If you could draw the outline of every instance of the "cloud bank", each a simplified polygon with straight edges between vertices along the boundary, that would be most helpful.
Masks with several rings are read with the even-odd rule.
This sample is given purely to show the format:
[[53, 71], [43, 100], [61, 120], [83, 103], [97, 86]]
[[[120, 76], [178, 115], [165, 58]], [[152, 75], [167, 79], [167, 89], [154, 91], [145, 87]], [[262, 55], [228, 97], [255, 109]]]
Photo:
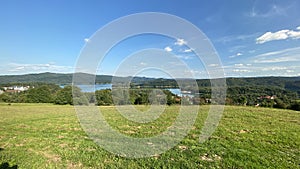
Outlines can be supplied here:
[[274, 32], [267, 32], [261, 36], [256, 39], [256, 43], [258, 44], [262, 44], [267, 42], [277, 40], [294, 39], [300, 39], [300, 26], [296, 28], [298, 29], [296, 30], [289, 30], [287, 29], [278, 31], [273, 33]]
[[51, 72], [60, 73], [73, 72], [73, 67], [69, 66], [67, 66], [55, 65], [54, 63], [38, 64], [29, 64], [13, 63], [9, 63], [9, 64], [5, 66], [8, 72], [6, 74], [16, 73], [19, 74], [34, 73]]

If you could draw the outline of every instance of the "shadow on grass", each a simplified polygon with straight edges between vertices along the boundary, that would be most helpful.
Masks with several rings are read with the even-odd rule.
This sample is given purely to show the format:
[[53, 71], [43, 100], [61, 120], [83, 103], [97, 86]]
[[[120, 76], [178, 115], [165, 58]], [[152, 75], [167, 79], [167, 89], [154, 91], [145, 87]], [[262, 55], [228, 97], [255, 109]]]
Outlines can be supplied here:
[[16, 169], [19, 167], [16, 165], [10, 167], [9, 163], [5, 162], [0, 165], [0, 169]]
[[[19, 167], [17, 165], [11, 166], [11, 168], [8, 162], [4, 162], [0, 165], [0, 169], [16, 169]], [[4, 150], [3, 148], [0, 148], [0, 152]]]

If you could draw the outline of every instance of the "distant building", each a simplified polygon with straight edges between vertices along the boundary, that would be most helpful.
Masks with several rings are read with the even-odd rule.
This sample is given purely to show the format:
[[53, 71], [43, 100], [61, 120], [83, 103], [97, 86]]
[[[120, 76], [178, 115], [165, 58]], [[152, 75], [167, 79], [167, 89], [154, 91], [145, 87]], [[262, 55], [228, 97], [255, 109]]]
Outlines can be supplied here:
[[25, 91], [29, 89], [31, 87], [29, 86], [11, 86], [7, 87], [3, 87], [4, 91], [1, 92], [13, 93], [17, 93]]
[[258, 100], [266, 99], [270, 99], [272, 100], [278, 97], [275, 95], [271, 96], [267, 95], [268, 96], [261, 96], [256, 99], [260, 99]]
[[7, 93], [17, 93], [21, 92], [21, 91], [9, 89], [4, 91]]
[[13, 89], [19, 91], [25, 91], [29, 89], [31, 87], [29, 86], [24, 86], [26, 87], [22, 86], [14, 86]]
[[3, 87], [3, 88], [5, 91], [8, 90], [13, 90], [13, 87]]

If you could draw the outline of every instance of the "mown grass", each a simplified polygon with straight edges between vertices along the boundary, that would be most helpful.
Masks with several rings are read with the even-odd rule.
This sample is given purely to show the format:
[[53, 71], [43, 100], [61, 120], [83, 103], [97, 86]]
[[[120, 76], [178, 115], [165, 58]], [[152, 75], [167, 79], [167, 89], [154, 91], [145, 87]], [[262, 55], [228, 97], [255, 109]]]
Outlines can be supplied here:
[[[74, 110], [73, 106], [60, 106], [44, 104], [17, 104], [9, 105], [0, 103], [0, 165], [8, 163], [11, 166], [17, 165], [20, 168], [300, 168], [300, 113], [295, 111], [287, 110], [260, 108], [226, 106], [223, 117], [215, 133], [205, 142], [200, 144], [198, 139], [209, 108], [208, 106], [201, 106], [198, 117], [194, 126], [186, 138], [173, 148], [162, 154], [150, 158], [134, 159], [130, 159], [117, 156], [110, 153], [98, 146], [91, 140], [87, 136], [81, 128]], [[140, 124], [125, 120], [122, 116], [118, 114], [114, 107], [102, 107], [101, 110], [109, 123], [121, 132], [129, 135], [133, 137], [148, 137], [159, 133], [168, 127], [176, 117], [179, 106], [169, 106], [160, 118], [150, 123]], [[147, 109], [147, 107], [140, 106], [140, 110]]]

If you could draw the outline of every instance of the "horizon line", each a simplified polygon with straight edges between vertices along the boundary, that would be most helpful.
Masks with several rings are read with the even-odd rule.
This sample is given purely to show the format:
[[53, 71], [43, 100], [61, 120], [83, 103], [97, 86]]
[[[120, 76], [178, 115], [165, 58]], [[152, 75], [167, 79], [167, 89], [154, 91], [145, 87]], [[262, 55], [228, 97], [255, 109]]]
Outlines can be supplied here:
[[31, 75], [48, 74], [46, 73], [53, 74], [60, 74], [64, 75], [80, 73], [85, 74], [96, 76], [106, 76], [119, 77], [123, 78], [130, 77], [149, 78], [158, 79], [198, 79], [209, 80], [213, 79], [232, 78], [256, 78], [273, 77], [278, 77], [287, 78], [300, 77], [299, 75], [294, 75], [290, 76], [286, 75], [279, 75], [281, 76], [275, 75], [269, 75], [251, 76], [226, 76], [218, 78], [204, 78], [180, 77], [175, 78], [161, 77], [142, 76], [129, 76], [131, 75], [125, 76], [118, 76], [107, 74], [95, 74], [80, 72], [64, 72], [66, 73], [60, 72], [42, 72], [38, 73], [33, 73], [15, 74], [0, 74], [0, 76], [18, 76]]

